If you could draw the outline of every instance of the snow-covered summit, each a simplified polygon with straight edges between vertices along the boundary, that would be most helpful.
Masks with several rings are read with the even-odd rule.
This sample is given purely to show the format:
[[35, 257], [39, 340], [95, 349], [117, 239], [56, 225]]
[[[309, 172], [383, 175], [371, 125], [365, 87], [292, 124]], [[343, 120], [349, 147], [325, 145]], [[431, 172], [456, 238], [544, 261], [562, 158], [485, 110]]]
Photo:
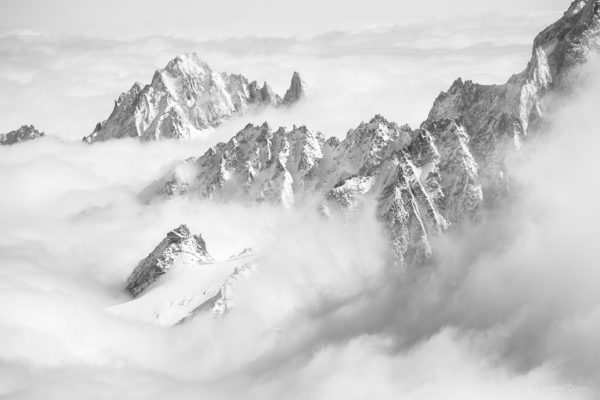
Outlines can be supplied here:
[[5, 134], [0, 134], [0, 145], [11, 145], [45, 136], [45, 133], [38, 130], [32, 125], [24, 125], [14, 131], [9, 132]]
[[[200, 157], [188, 159], [176, 166], [172, 172], [149, 187], [145, 194], [154, 199], [186, 194], [223, 201], [268, 201], [288, 207], [312, 201], [318, 202], [327, 214], [340, 210], [344, 213], [351, 213], [368, 201], [376, 203], [378, 217], [388, 228], [395, 241], [394, 249], [401, 260], [416, 247], [421, 248], [418, 256], [423, 262], [430, 252], [428, 237], [439, 233], [459, 219], [469, 218], [477, 210], [482, 197], [477, 168], [468, 147], [468, 137], [459, 122], [449, 121], [431, 126], [429, 130], [399, 126], [379, 115], [366, 122], [361, 123], [341, 141], [334, 138], [326, 140], [320, 132], [301, 127], [272, 129], [267, 123], [258, 126], [249, 124], [227, 143], [219, 143]], [[419, 232], [419, 243], [413, 243], [412, 232]]]
[[165, 68], [156, 71], [149, 85], [134, 84], [129, 91], [120, 95], [111, 114], [106, 121], [98, 123], [92, 133], [82, 139], [87, 143], [125, 137], [137, 137], [145, 141], [173, 138], [187, 138], [202, 130], [219, 125], [226, 119], [235, 115], [240, 115], [269, 106], [292, 105], [304, 96], [304, 86], [298, 73], [294, 73], [284, 100], [272, 90], [269, 84], [265, 82], [261, 85], [239, 74], [219, 73], [214, 71], [194, 53], [189, 53], [178, 56], [169, 62]]

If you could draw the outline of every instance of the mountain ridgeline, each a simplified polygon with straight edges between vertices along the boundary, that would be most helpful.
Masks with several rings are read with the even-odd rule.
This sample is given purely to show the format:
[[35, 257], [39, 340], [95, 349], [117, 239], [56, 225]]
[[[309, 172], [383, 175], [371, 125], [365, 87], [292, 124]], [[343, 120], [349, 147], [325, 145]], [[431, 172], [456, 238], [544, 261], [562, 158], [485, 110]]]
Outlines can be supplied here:
[[[483, 85], [459, 79], [437, 97], [426, 121], [417, 129], [398, 125], [379, 115], [349, 131], [345, 139], [325, 138], [321, 133], [302, 127], [272, 129], [268, 124], [247, 126], [226, 143], [218, 143], [203, 155], [183, 161], [164, 177], [145, 190], [143, 195], [150, 200], [187, 194], [216, 199], [282, 203], [288, 207], [305, 203], [316, 195], [323, 213], [354, 210], [366, 201], [374, 201], [378, 219], [385, 225], [398, 260], [402, 264], [422, 264], [431, 260], [431, 237], [469, 221], [502, 199], [509, 190], [507, 158], [520, 149], [522, 143], [542, 126], [553, 94], [575, 86], [571, 72], [600, 50], [600, 0], [578, 0], [571, 5], [562, 18], [541, 32], [535, 39], [531, 59], [525, 71], [513, 76], [504, 85]], [[281, 103], [293, 102], [302, 95], [302, 87], [295, 75], [290, 89]], [[260, 104], [281, 102], [276, 96], [258, 96]], [[139, 95], [136, 88], [135, 101], [122, 99], [132, 107], [139, 107]], [[98, 129], [110, 129], [108, 121]], [[247, 103], [238, 99], [238, 108]], [[154, 89], [146, 87], [146, 94]]]
[[216, 260], [208, 253], [205, 241], [201, 236], [192, 234], [186, 225], [181, 225], [167, 233], [149, 255], [140, 261], [127, 280], [126, 291], [132, 296], [133, 300], [110, 307], [109, 311], [114, 314], [167, 326], [182, 324], [200, 315], [224, 316], [234, 307], [237, 287], [250, 274], [256, 265], [254, 253], [251, 249], [247, 249], [225, 260]]
[[47, 135], [43, 132], [38, 130], [32, 125], [23, 125], [18, 129], [4, 134], [0, 134], [0, 145], [12, 145], [20, 143], [37, 139]]

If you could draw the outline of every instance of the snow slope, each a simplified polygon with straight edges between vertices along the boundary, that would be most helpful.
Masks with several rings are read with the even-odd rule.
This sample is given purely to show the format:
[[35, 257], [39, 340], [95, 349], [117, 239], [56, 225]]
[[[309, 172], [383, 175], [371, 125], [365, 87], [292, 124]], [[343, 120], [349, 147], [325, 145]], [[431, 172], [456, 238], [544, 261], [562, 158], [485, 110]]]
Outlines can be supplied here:
[[[196, 241], [200, 236], [191, 234], [184, 224], [178, 228], [168, 233], [166, 238], [161, 241], [150, 255], [141, 261], [128, 279], [127, 290], [134, 298], [128, 302], [110, 307], [108, 311], [119, 316], [169, 326], [184, 322], [199, 314], [208, 313], [214, 316], [225, 315], [234, 305], [234, 296], [235, 288], [239, 281], [255, 267], [254, 253], [248, 249], [238, 255], [222, 261], [216, 261], [207, 252], [203, 241]], [[160, 269], [160, 273], [154, 272]]]

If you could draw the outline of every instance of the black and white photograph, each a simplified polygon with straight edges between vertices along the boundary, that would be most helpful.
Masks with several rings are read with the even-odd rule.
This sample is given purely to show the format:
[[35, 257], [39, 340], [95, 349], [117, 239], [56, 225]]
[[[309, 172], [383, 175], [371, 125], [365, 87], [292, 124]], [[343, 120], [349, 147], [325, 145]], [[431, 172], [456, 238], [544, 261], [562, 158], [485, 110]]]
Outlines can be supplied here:
[[600, 0], [368, 0], [0, 0], [0, 399], [17, 400], [495, 400], [600, 400], [600, 177], [600, 32]]

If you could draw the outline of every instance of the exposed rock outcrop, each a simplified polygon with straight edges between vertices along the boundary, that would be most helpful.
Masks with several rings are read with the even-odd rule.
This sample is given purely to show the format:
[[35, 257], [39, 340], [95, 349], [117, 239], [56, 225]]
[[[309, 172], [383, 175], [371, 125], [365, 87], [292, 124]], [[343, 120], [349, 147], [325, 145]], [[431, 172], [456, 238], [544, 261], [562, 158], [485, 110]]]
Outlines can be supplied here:
[[247, 249], [229, 259], [221, 261], [213, 259], [207, 252], [205, 243], [200, 235], [192, 235], [184, 224], [168, 233], [165, 237], [147, 257], [141, 261], [128, 278], [126, 290], [134, 298], [124, 303], [108, 308], [111, 313], [124, 317], [170, 326], [186, 322], [203, 315], [220, 317], [231, 311], [235, 305], [235, 295], [238, 286], [251, 272], [256, 266], [255, 255], [251, 249]]
[[140, 261], [127, 280], [127, 284], [126, 289], [132, 296], [137, 297], [169, 270], [178, 262], [206, 263], [213, 260], [207, 251], [205, 242], [200, 235], [192, 235], [189, 229], [186, 225], [182, 225], [177, 228], [169, 232], [166, 236], [147, 257]]
[[335, 139], [325, 140], [321, 133], [300, 126], [288, 131], [282, 128], [274, 131], [266, 123], [260, 126], [248, 125], [227, 143], [221, 143], [210, 149], [201, 157], [188, 159], [175, 168], [171, 173], [148, 188], [146, 194], [154, 198], [178, 196], [186, 193], [215, 200], [266, 201], [278, 203], [288, 207], [316, 198], [321, 200], [324, 211], [328, 214], [339, 209], [352, 215], [366, 200], [377, 204], [377, 216], [389, 229], [399, 259], [423, 262], [431, 255], [429, 236], [440, 233], [452, 223], [472, 217], [477, 211], [482, 199], [482, 191], [479, 183], [477, 166], [468, 148], [469, 139], [459, 122], [446, 120], [433, 124], [429, 130], [399, 126], [378, 115], [350, 131], [342, 142]]
[[33, 125], [23, 125], [18, 129], [14, 131], [9, 132], [5, 134], [0, 134], [0, 145], [11, 145], [19, 143], [36, 139], [45, 136], [45, 133], [37, 130]]

